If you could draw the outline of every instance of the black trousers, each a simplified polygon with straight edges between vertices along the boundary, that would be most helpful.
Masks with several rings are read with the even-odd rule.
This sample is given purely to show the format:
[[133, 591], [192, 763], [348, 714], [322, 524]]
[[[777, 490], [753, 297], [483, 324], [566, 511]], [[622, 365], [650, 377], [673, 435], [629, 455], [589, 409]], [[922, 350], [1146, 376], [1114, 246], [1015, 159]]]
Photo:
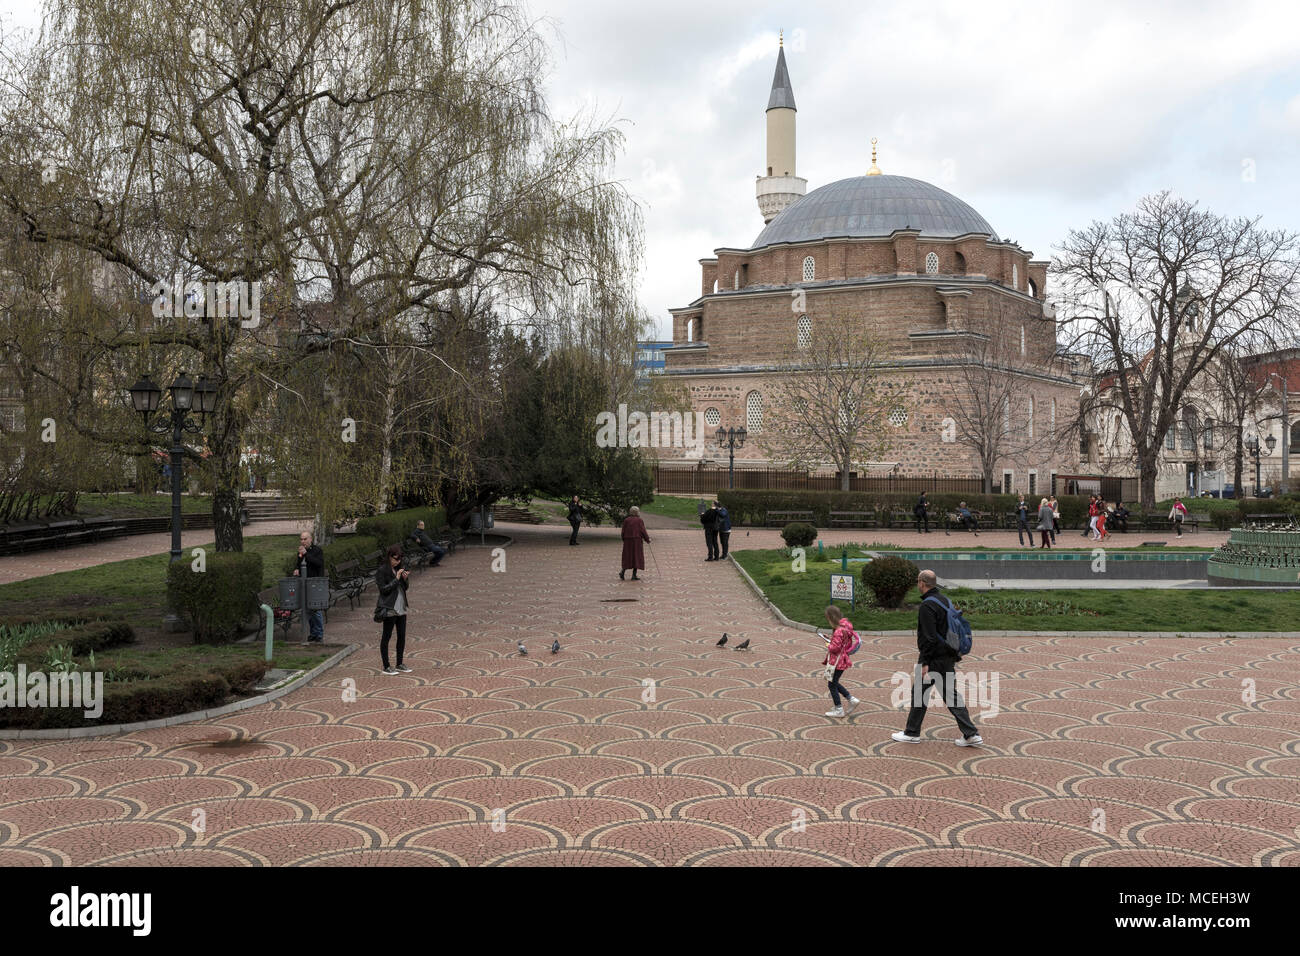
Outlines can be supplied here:
[[720, 557], [724, 558], [728, 556], [729, 550], [729, 545], [730, 531], [719, 531], [718, 533], [721, 545], [721, 552]]
[[384, 669], [389, 669], [389, 641], [395, 629], [397, 635], [396, 650], [396, 663], [400, 666], [403, 662], [407, 616], [403, 614], [399, 616], [384, 617], [381, 644], [381, 656]]
[[1030, 545], [1033, 546], [1033, 532], [1025, 519], [1017, 517], [1017, 523], [1018, 539], [1020, 544], [1024, 544], [1024, 540], [1026, 535], [1028, 536]]
[[928, 521], [928, 514], [921, 514], [919, 515], [914, 515], [917, 533], [921, 533], [924, 525], [924, 530], [927, 534], [929, 532]]
[[719, 546], [718, 533], [716, 529], [711, 529], [705, 528], [707, 550], [708, 549], [708, 558], [719, 558]]
[[978, 734], [978, 730], [971, 719], [955, 681], [955, 664], [950, 663], [939, 667], [931, 665], [923, 680], [920, 673], [921, 666], [918, 662], [915, 669], [912, 692], [912, 703], [904, 733], [910, 736], [919, 736], [927, 710], [926, 700], [929, 696], [931, 688], [937, 685], [946, 705], [956, 721], [963, 736], [969, 738]]
[[577, 537], [580, 526], [580, 522], [576, 521], [570, 521], [572, 532], [569, 542], [572, 545], [577, 543]]

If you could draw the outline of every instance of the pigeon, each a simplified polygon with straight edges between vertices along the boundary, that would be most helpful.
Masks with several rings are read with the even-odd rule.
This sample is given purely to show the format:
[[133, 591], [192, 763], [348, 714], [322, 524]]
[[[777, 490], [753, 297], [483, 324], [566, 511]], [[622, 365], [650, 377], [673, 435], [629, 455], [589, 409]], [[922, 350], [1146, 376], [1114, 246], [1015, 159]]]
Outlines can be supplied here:
[[560, 644], [558, 640], [559, 639], [555, 639], [551, 647], [551, 654], [557, 654], [560, 649]]
[[715, 646], [720, 647], [724, 646], [728, 640], [728, 636], [725, 632], [721, 639], [717, 642]]
[[522, 656], [527, 656], [527, 650], [525, 645], [520, 641], [517, 646], [518, 653]]
[[748, 649], [750, 644], [750, 639], [746, 639], [740, 644], [734, 648], [738, 651]]

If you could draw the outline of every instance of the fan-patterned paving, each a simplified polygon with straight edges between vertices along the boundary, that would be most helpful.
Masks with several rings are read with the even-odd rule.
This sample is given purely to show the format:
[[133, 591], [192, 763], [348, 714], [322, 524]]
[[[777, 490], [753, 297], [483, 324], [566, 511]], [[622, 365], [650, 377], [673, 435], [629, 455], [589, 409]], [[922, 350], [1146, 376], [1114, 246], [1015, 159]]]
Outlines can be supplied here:
[[[888, 736], [904, 724], [894, 674], [909, 671], [916, 649], [911, 636], [868, 636], [844, 680], [863, 701], [849, 719], [831, 720], [820, 664], [825, 645], [814, 635], [780, 626], [727, 563], [706, 563], [702, 533], [655, 531], [644, 581], [619, 581], [616, 531], [584, 530], [582, 548], [566, 547], [567, 529], [520, 527], [504, 573], [492, 573], [490, 551], [468, 548], [413, 580], [407, 658], [413, 674], [383, 676], [369, 609], [331, 614], [328, 639], [365, 645], [343, 663], [287, 696], [223, 718], [108, 738], [0, 742], [0, 865], [805, 865], [1292, 866], [1300, 864], [1300, 716], [1296, 644], [1286, 639], [1147, 639], [980, 636], [965, 669], [998, 674], [998, 713], [977, 718], [987, 745], [976, 750], [954, 747], [955, 726], [942, 707], [928, 714], [921, 745], [896, 744]], [[713, 646], [723, 632], [753, 641], [747, 652]]]

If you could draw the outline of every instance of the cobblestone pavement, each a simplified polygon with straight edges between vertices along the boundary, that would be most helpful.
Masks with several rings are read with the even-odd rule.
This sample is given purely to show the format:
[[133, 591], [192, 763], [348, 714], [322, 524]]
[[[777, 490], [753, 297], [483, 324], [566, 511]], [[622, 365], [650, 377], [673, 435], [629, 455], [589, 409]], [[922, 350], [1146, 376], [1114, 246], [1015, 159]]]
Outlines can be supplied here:
[[[167, 552], [171, 547], [170, 531], [114, 538], [96, 543], [24, 554], [0, 557], [0, 584], [107, 563]], [[311, 528], [312, 521], [291, 519], [251, 523], [242, 530], [246, 537], [268, 535], [294, 534]], [[212, 529], [183, 530], [182, 541], [184, 549], [213, 542]]]
[[[987, 743], [980, 749], [956, 748], [954, 721], [941, 709], [928, 715], [922, 744], [896, 744], [888, 736], [904, 724], [894, 674], [908, 671], [915, 652], [911, 638], [867, 638], [844, 680], [863, 700], [849, 719], [829, 719], [818, 637], [778, 626], [727, 563], [705, 564], [698, 532], [654, 531], [645, 581], [618, 580], [615, 530], [584, 530], [582, 547], [566, 546], [567, 528], [512, 528], [506, 573], [493, 574], [491, 551], [465, 547], [413, 581], [407, 676], [382, 676], [369, 606], [332, 615], [327, 638], [366, 644], [342, 664], [293, 694], [224, 718], [108, 739], [0, 742], [0, 865], [114, 864], [791, 865], [1300, 865], [1300, 733], [1296, 646], [1285, 640], [982, 638], [964, 670], [989, 680], [973, 711]], [[729, 649], [748, 637], [749, 651]]]

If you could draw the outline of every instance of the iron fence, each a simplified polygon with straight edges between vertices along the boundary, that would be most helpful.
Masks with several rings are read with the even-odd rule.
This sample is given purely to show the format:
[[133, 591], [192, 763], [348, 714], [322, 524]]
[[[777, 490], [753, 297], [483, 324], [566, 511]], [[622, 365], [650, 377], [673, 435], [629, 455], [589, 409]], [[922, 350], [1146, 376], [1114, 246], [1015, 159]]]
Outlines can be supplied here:
[[[918, 494], [922, 491], [933, 493], [980, 494], [983, 490], [983, 478], [968, 476], [941, 476], [937, 472], [929, 476], [894, 476], [850, 477], [849, 491], [884, 493], [890, 492]], [[767, 468], [744, 467], [735, 469], [734, 488], [747, 490], [814, 491], [841, 491], [841, 478], [833, 475], [811, 475], [806, 472]], [[713, 495], [729, 487], [728, 469], [723, 467], [688, 468], [656, 466], [652, 467], [656, 493]]]

